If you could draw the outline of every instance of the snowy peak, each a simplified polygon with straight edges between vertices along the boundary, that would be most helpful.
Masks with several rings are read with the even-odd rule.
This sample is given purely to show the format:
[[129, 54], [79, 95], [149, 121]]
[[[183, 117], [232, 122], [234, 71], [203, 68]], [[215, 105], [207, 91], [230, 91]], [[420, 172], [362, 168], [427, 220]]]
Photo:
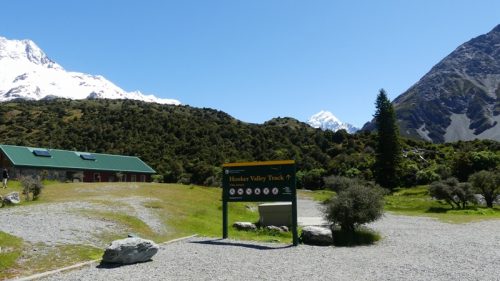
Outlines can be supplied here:
[[335, 131], [343, 129], [350, 133], [354, 133], [360, 129], [355, 127], [350, 124], [342, 122], [335, 116], [331, 112], [322, 110], [314, 115], [310, 117], [307, 123], [311, 126], [315, 128], [320, 128], [323, 130], [330, 130]]
[[56, 63], [51, 60], [33, 41], [29, 40], [9, 40], [3, 37], [0, 37], [0, 60], [7, 60], [7, 59], [33, 63], [34, 64], [44, 66], [48, 68], [62, 68]]
[[53, 61], [31, 40], [10, 40], [0, 36], [0, 102], [18, 99], [35, 100], [55, 98], [80, 99], [131, 99], [164, 104], [180, 104], [178, 100], [158, 98], [152, 95], [145, 95], [139, 91], [127, 92], [100, 75], [91, 75], [83, 73], [66, 71], [60, 65]]

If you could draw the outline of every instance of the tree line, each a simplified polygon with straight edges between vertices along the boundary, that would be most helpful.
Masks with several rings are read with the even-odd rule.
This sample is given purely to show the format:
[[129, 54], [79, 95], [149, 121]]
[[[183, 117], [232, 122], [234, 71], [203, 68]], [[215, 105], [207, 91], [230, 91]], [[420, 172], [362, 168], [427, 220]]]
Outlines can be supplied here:
[[[217, 186], [220, 182], [222, 164], [227, 162], [293, 159], [297, 162], [297, 177], [299, 186], [314, 189], [325, 188], [329, 175], [379, 181], [378, 150], [379, 133], [363, 132], [351, 135], [343, 130], [335, 132], [317, 129], [291, 118], [275, 118], [263, 124], [253, 124], [240, 121], [219, 110], [186, 106], [163, 105], [130, 100], [71, 100], [57, 99], [41, 101], [15, 101], [0, 104], [0, 143], [7, 144], [138, 156], [158, 172], [157, 180], [165, 182], [178, 182]], [[438, 144], [408, 139], [400, 139], [397, 176], [391, 186], [411, 186], [428, 183], [453, 176], [464, 180], [477, 171], [495, 169], [500, 163], [500, 142], [487, 140]]]

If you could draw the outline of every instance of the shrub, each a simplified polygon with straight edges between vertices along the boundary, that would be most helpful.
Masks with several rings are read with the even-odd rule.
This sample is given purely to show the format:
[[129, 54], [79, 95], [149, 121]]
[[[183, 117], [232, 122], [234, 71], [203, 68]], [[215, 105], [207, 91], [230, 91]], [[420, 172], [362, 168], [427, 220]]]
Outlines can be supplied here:
[[338, 196], [333, 198], [326, 203], [325, 218], [334, 225], [336, 224], [340, 225], [342, 231], [347, 232], [353, 232], [357, 226], [374, 221], [381, 217], [383, 210], [383, 190], [378, 187], [370, 187], [366, 185], [358, 184], [353, 184], [348, 188], [338, 193]]
[[156, 183], [162, 183], [163, 181], [164, 176], [163, 175], [155, 174], [157, 175], [152, 175], [151, 177], [153, 182]]
[[491, 208], [493, 207], [493, 203], [500, 194], [500, 178], [499, 171], [495, 172], [489, 171], [481, 171], [470, 175], [469, 180], [476, 191], [483, 195], [486, 202], [487, 207]]
[[223, 184], [222, 183], [219, 177], [214, 176], [210, 176], [205, 180], [203, 184], [204, 186], [215, 187], [219, 187]]
[[441, 179], [439, 175], [435, 172], [432, 170], [426, 169], [428, 170], [421, 170], [416, 173], [416, 180], [418, 184], [427, 184], [438, 181]]
[[419, 170], [419, 168], [417, 164], [411, 162], [407, 162], [402, 168], [401, 175], [401, 181], [402, 185], [407, 187], [414, 186], [417, 184], [417, 180], [416, 175]]
[[462, 208], [462, 209], [466, 208], [467, 204], [470, 202], [475, 202], [475, 199], [473, 189], [471, 185], [467, 183], [459, 183], [456, 178], [449, 178], [443, 181], [437, 181], [432, 183], [429, 188], [429, 192], [431, 196], [439, 200], [443, 200], [447, 203], [453, 208], [457, 207], [458, 209]]
[[494, 152], [490, 151], [480, 151], [476, 152], [462, 152], [457, 155], [454, 160], [453, 165], [453, 173], [458, 179], [462, 181], [466, 181], [470, 175], [476, 172], [483, 170], [488, 170], [495, 169], [500, 163], [500, 156]]
[[361, 173], [361, 171], [359, 169], [355, 168], [351, 168], [345, 172], [345, 175], [350, 178], [358, 177]]
[[43, 187], [44, 187], [39, 177], [33, 177], [23, 176], [19, 179], [23, 189], [23, 193], [26, 197], [26, 201], [30, 201], [30, 193], [32, 193], [32, 200], [37, 200], [38, 198], [41, 194]]
[[305, 188], [313, 190], [321, 189], [324, 187], [323, 176], [326, 170], [322, 169], [313, 169], [308, 171], [303, 175], [302, 180], [302, 187]]
[[359, 179], [332, 175], [333, 176], [324, 177], [323, 179], [325, 186], [326, 189], [329, 189], [334, 191], [338, 193], [341, 191], [345, 190], [352, 186], [356, 184], [360, 184], [361, 182]]

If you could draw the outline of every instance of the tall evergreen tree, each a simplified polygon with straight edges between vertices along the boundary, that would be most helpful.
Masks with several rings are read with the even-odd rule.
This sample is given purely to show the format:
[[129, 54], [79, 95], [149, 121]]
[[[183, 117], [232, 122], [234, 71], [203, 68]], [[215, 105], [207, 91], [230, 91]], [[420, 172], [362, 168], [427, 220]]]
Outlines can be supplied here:
[[375, 169], [375, 178], [378, 184], [386, 188], [392, 189], [398, 186], [399, 182], [399, 176], [400, 166], [402, 159], [402, 155], [399, 136], [399, 131], [396, 122], [396, 118], [394, 109], [386, 94], [385, 90], [381, 89], [377, 97], [376, 104], [376, 112], [374, 116], [377, 130], [377, 140]]

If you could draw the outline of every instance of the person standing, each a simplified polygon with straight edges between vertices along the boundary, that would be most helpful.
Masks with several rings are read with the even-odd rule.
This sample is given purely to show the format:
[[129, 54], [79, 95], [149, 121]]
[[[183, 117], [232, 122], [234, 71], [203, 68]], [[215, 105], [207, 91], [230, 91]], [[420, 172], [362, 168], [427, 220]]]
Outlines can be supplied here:
[[7, 169], [4, 168], [3, 171], [2, 175], [3, 183], [3, 188], [7, 188], [7, 182], [9, 177]]

